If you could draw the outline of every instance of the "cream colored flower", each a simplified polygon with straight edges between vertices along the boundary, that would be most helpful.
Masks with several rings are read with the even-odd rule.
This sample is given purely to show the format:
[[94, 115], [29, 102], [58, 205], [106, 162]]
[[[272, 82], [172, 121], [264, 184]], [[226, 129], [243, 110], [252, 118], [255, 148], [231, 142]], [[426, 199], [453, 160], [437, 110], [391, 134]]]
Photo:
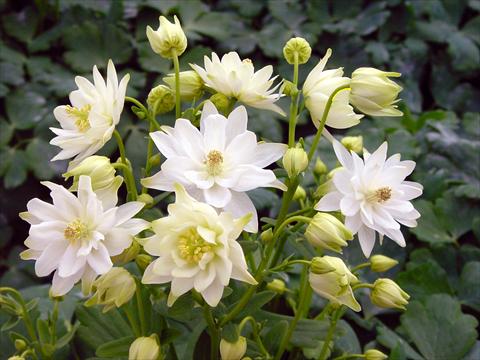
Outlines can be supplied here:
[[176, 196], [176, 202], [168, 207], [169, 216], [156, 220], [151, 224], [155, 235], [147, 239], [144, 245], [145, 251], [152, 255], [160, 257], [149, 265], [145, 271], [142, 282], [146, 284], [159, 284], [171, 282], [171, 289], [167, 304], [171, 306], [177, 298], [192, 289], [200, 293], [207, 303], [211, 306], [216, 306], [221, 299], [224, 289], [228, 284], [231, 278], [252, 284], [256, 284], [255, 279], [249, 274], [242, 248], [236, 240], [241, 233], [250, 216], [234, 219], [230, 213], [224, 212], [218, 215], [214, 208], [204, 203], [199, 202], [190, 197], [182, 186], [177, 184], [175, 188]]
[[174, 52], [178, 57], [184, 52], [187, 46], [187, 40], [177, 16], [174, 16], [174, 25], [168, 19], [161, 15], [159, 18], [160, 26], [155, 32], [150, 26], [147, 25], [146, 34], [153, 51], [163, 57], [170, 59], [174, 57]]
[[139, 337], [130, 345], [129, 352], [128, 360], [160, 360], [160, 347], [158, 341], [158, 337], [154, 334], [148, 337]]
[[249, 106], [257, 108], [270, 110], [285, 116], [285, 114], [282, 109], [274, 103], [279, 99], [280, 95], [274, 92], [277, 87], [270, 89], [276, 77], [271, 78], [273, 71], [273, 67], [269, 65], [255, 72], [252, 62], [248, 59], [241, 60], [239, 56], [235, 51], [224, 55], [220, 61], [216, 53], [212, 53], [212, 60], [205, 56], [204, 61], [204, 68], [192, 63], [191, 67], [198, 73], [205, 83], [206, 86], [228, 97], [233, 98]]
[[232, 343], [222, 338], [220, 342], [220, 352], [222, 360], [241, 360], [247, 349], [247, 342], [245, 337], [239, 336], [236, 342]]
[[319, 212], [313, 218], [307, 227], [305, 232], [305, 236], [310, 243], [314, 246], [341, 253], [342, 251], [342, 247], [347, 246], [347, 242], [353, 239], [352, 233], [347, 229], [343, 223], [331, 214]]
[[401, 289], [399, 285], [392, 280], [387, 278], [380, 278], [375, 281], [373, 285], [374, 286], [370, 294], [370, 298], [373, 304], [383, 308], [397, 308], [405, 311], [410, 296], [406, 292]]

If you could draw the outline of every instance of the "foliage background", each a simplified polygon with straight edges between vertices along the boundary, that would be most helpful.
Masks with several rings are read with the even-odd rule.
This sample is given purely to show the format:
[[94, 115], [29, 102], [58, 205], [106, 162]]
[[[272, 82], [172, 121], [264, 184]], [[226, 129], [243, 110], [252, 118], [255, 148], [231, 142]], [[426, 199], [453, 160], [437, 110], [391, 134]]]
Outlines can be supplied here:
[[[233, 50], [252, 60], [257, 68], [270, 63], [281, 77], [291, 78], [291, 68], [283, 59], [281, 51], [286, 40], [293, 36], [303, 36], [312, 44], [313, 55], [308, 64], [301, 66], [301, 80], [330, 46], [334, 51], [329, 67], [344, 66], [347, 75], [359, 66], [371, 66], [401, 72], [404, 117], [367, 119], [347, 134], [363, 134], [366, 149], [372, 150], [385, 140], [389, 140], [389, 153], [401, 152], [404, 157], [418, 161], [413, 179], [425, 185], [425, 195], [414, 204], [423, 215], [417, 228], [408, 233], [406, 250], [389, 244], [374, 250], [397, 258], [402, 263], [390, 274], [413, 298], [403, 315], [367, 306], [369, 301], [361, 301], [365, 310], [362, 317], [349, 313], [342, 340], [344, 348], [360, 353], [364, 346], [380, 346], [395, 359], [480, 359], [480, 343], [475, 329], [480, 309], [480, 91], [478, 87], [480, 68], [480, 0], [313, 0], [299, 1], [277, 0], [264, 1], [248, 0], [199, 1], [195, 0], [148, 0], [140, 1], [66, 0], [0, 1], [0, 284], [23, 289], [27, 296], [46, 296], [46, 286], [35, 286], [45, 281], [35, 277], [32, 262], [20, 262], [18, 255], [29, 228], [17, 217], [31, 197], [48, 197], [39, 180], [62, 181], [60, 177], [66, 166], [65, 162], [48, 162], [57, 150], [47, 143], [53, 136], [48, 127], [55, 125], [52, 108], [67, 101], [68, 93], [74, 89], [74, 75], [89, 75], [94, 64], [104, 70], [108, 59], [112, 59], [121, 73], [131, 73], [128, 95], [144, 99], [151, 87], [160, 83], [162, 76], [172, 71], [170, 63], [152, 53], [145, 34], [145, 25], [158, 26], [158, 16], [178, 14], [189, 40], [187, 52], [181, 57], [181, 69], [186, 70], [191, 62], [202, 63], [203, 55], [215, 51], [220, 54]], [[136, 163], [143, 163], [146, 128], [132, 117], [127, 107], [122, 116], [120, 131], [127, 136], [127, 155]], [[249, 110], [251, 129], [271, 141], [284, 140], [285, 122], [271, 114]], [[276, 213], [277, 197], [268, 190], [255, 193], [257, 206], [267, 215]], [[301, 120], [300, 134], [307, 137], [314, 129], [306, 117]], [[352, 263], [362, 260], [357, 249], [351, 245], [345, 253]], [[66, 305], [62, 317], [72, 318], [75, 299]], [[319, 153], [328, 164], [333, 164], [325, 142]], [[12, 348], [6, 335], [2, 332], [0, 349]], [[111, 154], [115, 147], [110, 143], [101, 152]], [[288, 251], [296, 251], [294, 241]], [[311, 185], [307, 176], [304, 186]]]

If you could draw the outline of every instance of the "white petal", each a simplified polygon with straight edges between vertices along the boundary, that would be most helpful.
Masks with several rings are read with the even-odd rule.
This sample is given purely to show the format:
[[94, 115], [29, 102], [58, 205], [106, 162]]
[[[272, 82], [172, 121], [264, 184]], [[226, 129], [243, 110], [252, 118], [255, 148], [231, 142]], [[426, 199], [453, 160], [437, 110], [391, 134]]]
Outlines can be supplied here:
[[217, 208], [221, 208], [227, 205], [230, 201], [232, 197], [230, 190], [216, 184], [208, 189], [203, 190], [204, 196], [207, 203]]
[[248, 117], [247, 112], [244, 106], [239, 106], [234, 109], [229, 115], [226, 127], [226, 144], [229, 144], [233, 138], [247, 131], [247, 125]]
[[51, 272], [57, 268], [59, 261], [66, 248], [65, 244], [61, 243], [55, 243], [48, 246], [42, 253], [35, 263], [35, 272], [37, 276], [41, 277], [49, 275]]
[[172, 280], [172, 276], [164, 276], [158, 275], [153, 271], [155, 264], [156, 260], [148, 265], [148, 267], [146, 268], [142, 278], [142, 283], [145, 284], [161, 284], [169, 282]]
[[342, 165], [343, 166], [348, 169], [351, 170], [353, 169], [353, 162], [352, 157], [347, 150], [341, 143], [334, 139], [333, 143], [333, 147], [338, 160]]
[[53, 296], [62, 296], [69, 292], [72, 289], [76, 282], [78, 282], [81, 277], [83, 272], [81, 271], [71, 276], [67, 277], [60, 277], [57, 270], [53, 276], [51, 291]]
[[369, 257], [375, 244], [375, 231], [372, 229], [365, 226], [362, 226], [358, 231], [358, 236], [362, 251], [367, 258]]
[[320, 200], [315, 206], [314, 209], [318, 211], [335, 211], [340, 209], [340, 202], [343, 197], [341, 193], [337, 191], [333, 191], [323, 196]]
[[203, 297], [209, 306], [210, 305], [212, 307], [216, 307], [222, 298], [224, 287], [217, 278], [207, 289], [206, 289], [202, 292], [201, 293]]
[[211, 115], [204, 119], [201, 125], [201, 132], [203, 133], [204, 147], [207, 153], [212, 150], [217, 150], [221, 152], [225, 151], [226, 139], [226, 130], [227, 120], [224, 116], [220, 115]]
[[121, 225], [130, 219], [142, 209], [145, 205], [145, 203], [141, 202], [136, 202], [132, 201], [122, 205], [121, 206], [117, 208], [116, 217], [116, 221], [115, 226], [119, 226]]
[[248, 214], [252, 214], [252, 217], [249, 223], [245, 226], [244, 230], [248, 232], [255, 233], [258, 231], [258, 218], [256, 209], [253, 203], [246, 193], [241, 192], [231, 191], [232, 196], [231, 201], [222, 209], [231, 213], [234, 218], [240, 218]]
[[108, 252], [106, 248], [103, 244], [99, 244], [98, 249], [91, 252], [87, 258], [88, 263], [94, 271], [98, 274], [103, 274], [109, 271], [113, 265]]
[[263, 168], [267, 166], [280, 159], [284, 154], [288, 147], [287, 145], [279, 143], [259, 143], [256, 148], [254, 156], [255, 161], [251, 164]]
[[243, 171], [235, 186], [232, 187], [232, 189], [238, 192], [242, 192], [249, 191], [255, 189], [259, 187], [266, 187], [271, 183], [276, 180], [275, 174], [271, 170], [263, 169], [255, 166], [249, 165], [243, 165], [239, 168], [246, 171]]
[[215, 106], [211, 101], [207, 100], [204, 104], [203, 107], [200, 122], [202, 123], [204, 119], [211, 115], [215, 115], [218, 114], [218, 111]]
[[348, 196], [344, 196], [340, 202], [340, 208], [343, 215], [348, 216], [353, 216], [358, 213], [359, 209], [360, 211], [360, 206], [358, 201], [352, 197]]

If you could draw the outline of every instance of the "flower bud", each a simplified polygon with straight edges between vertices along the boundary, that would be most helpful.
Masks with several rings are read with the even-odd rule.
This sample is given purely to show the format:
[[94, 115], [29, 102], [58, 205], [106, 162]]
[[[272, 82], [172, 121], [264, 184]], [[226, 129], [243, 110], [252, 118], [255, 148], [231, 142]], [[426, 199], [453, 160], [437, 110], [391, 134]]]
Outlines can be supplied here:
[[305, 234], [305, 236], [312, 245], [340, 253], [342, 252], [342, 247], [347, 245], [347, 241], [353, 239], [353, 235], [345, 226], [342, 222], [332, 215], [326, 213], [318, 212], [307, 227]]
[[298, 94], [298, 89], [295, 84], [287, 80], [283, 80], [283, 82], [280, 88], [280, 93], [282, 93], [286, 95], [287, 96], [294, 96]]
[[388, 77], [400, 77], [402, 74], [395, 72], [386, 72], [373, 68], [359, 68], [352, 73], [350, 99], [350, 103], [364, 113], [373, 116], [402, 116], [403, 114], [395, 105], [399, 100], [397, 97], [402, 88]]
[[115, 307], [119, 307], [126, 303], [131, 299], [135, 292], [136, 288], [135, 278], [125, 269], [120, 267], [113, 267], [111, 270], [101, 276], [93, 282], [93, 289], [95, 292], [93, 296], [85, 302], [85, 306], [104, 305], [103, 312], [104, 313]]
[[317, 198], [319, 198], [331, 191], [332, 185], [332, 180], [328, 180], [320, 185], [315, 192], [314, 195]]
[[328, 169], [325, 163], [318, 157], [317, 157], [315, 162], [314, 169], [313, 168], [314, 173], [318, 175], [322, 175], [328, 172]]
[[337, 305], [343, 304], [355, 311], [360, 311], [361, 307], [354, 297], [351, 285], [357, 283], [358, 279], [351, 273], [345, 264], [340, 258], [327, 256], [320, 257], [322, 258], [317, 257], [312, 260], [311, 268], [309, 276], [309, 281], [312, 288], [316, 293], [332, 302], [332, 304]]
[[145, 270], [150, 263], [152, 262], [153, 258], [150, 256], [146, 254], [139, 254], [135, 259], [135, 261], [138, 267], [143, 271], [145, 271]]
[[379, 307], [386, 308], [396, 308], [405, 310], [408, 303], [409, 295], [404, 291], [393, 281], [389, 279], [385, 278], [381, 278], [374, 282], [374, 286], [370, 294], [370, 298], [373, 304]]
[[8, 360], [24, 360], [26, 359], [22, 356], [18, 355], [15, 355], [10, 357], [9, 356]]
[[147, 104], [150, 110], [156, 115], [163, 114], [169, 112], [173, 110], [175, 106], [175, 96], [171, 89], [164, 85], [159, 85], [152, 89], [149, 94], [147, 98]]
[[18, 351], [24, 351], [22, 350], [26, 349], [27, 345], [25, 341], [21, 339], [16, 339], [14, 342], [15, 349]]
[[137, 201], [145, 203], [146, 205], [150, 205], [153, 204], [154, 200], [152, 196], [146, 193], [142, 194], [141, 194], [137, 197]]
[[213, 95], [208, 99], [215, 105], [215, 106], [219, 112], [225, 114], [229, 111], [230, 107], [230, 99], [225, 95], [221, 93], [217, 93]]
[[384, 360], [388, 358], [388, 356], [382, 352], [378, 350], [374, 349], [370, 349], [366, 351], [364, 355], [365, 355], [365, 360]]
[[112, 257], [112, 262], [117, 265], [120, 265], [125, 264], [135, 259], [138, 254], [140, 250], [140, 246], [137, 241], [133, 241], [131, 245], [120, 254]]
[[303, 148], [299, 147], [293, 148], [288, 148], [283, 157], [282, 162], [284, 167], [287, 172], [289, 177], [293, 178], [297, 176], [307, 168], [308, 164], [308, 158], [307, 154]]
[[153, 51], [161, 56], [165, 58], [172, 59], [175, 55], [180, 56], [185, 50], [187, 46], [187, 39], [178, 19], [175, 15], [174, 18], [174, 24], [168, 21], [164, 16], [160, 16], [159, 19], [160, 24], [158, 29], [155, 31], [149, 26], [147, 26], [146, 33], [147, 36]]
[[282, 280], [278, 279], [274, 279], [266, 285], [267, 289], [275, 292], [279, 294], [283, 294], [286, 288], [285, 284]]
[[[180, 88], [180, 95], [182, 100], [191, 101], [195, 99], [199, 99], [203, 93], [203, 89], [204, 83], [200, 76], [193, 69], [188, 71], [184, 71], [179, 73]], [[175, 90], [175, 74], [170, 74], [162, 80], [170, 87], [173, 93]]]
[[302, 64], [306, 63], [309, 59], [311, 55], [311, 48], [308, 42], [304, 38], [296, 37], [289, 40], [286, 44], [283, 49], [283, 54], [286, 60], [290, 64], [295, 64], [295, 54], [297, 54], [297, 58], [298, 64]]
[[155, 333], [148, 337], [139, 337], [130, 345], [129, 352], [128, 360], [160, 360], [160, 348], [158, 338]]
[[247, 349], [247, 345], [246, 338], [242, 336], [239, 336], [237, 341], [234, 343], [229, 342], [222, 338], [220, 342], [220, 354], [222, 360], [241, 360]]
[[298, 186], [293, 196], [293, 200], [304, 200], [306, 197], [306, 192], [304, 188], [300, 186]]
[[346, 136], [341, 139], [341, 142], [347, 150], [352, 151], [359, 154], [362, 153], [363, 149], [363, 137], [361, 136]]
[[267, 230], [263, 231], [260, 235], [261, 240], [266, 243], [272, 240], [273, 238], [273, 232], [272, 228], [268, 228]]
[[371, 270], [375, 272], [383, 272], [387, 271], [393, 267], [398, 264], [398, 261], [389, 257], [382, 255], [375, 255], [370, 258], [371, 268]]

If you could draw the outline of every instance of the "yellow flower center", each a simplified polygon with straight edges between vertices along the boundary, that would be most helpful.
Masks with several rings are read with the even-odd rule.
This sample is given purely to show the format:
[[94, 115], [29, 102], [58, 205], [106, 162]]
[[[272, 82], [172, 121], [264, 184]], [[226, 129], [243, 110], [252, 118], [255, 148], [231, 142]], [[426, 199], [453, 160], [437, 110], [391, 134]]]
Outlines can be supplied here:
[[207, 155], [206, 161], [205, 162], [207, 167], [207, 171], [209, 175], [215, 176], [220, 174], [222, 170], [223, 158], [223, 156], [221, 152], [217, 150], [211, 150]]
[[178, 243], [177, 247], [181, 258], [192, 264], [198, 264], [202, 258], [204, 254], [211, 252], [213, 250], [214, 246], [203, 239], [194, 227], [191, 227], [180, 235], [178, 239]]
[[392, 195], [392, 189], [389, 187], [383, 187], [373, 191], [367, 196], [367, 200], [371, 202], [375, 202], [382, 203], [390, 199]]
[[247, 64], [252, 64], [252, 63], [251, 59], [247, 58], [246, 57], [243, 61], [242, 59], [242, 63]]
[[85, 132], [90, 128], [90, 124], [88, 119], [89, 113], [91, 109], [91, 106], [92, 105], [88, 104], [83, 107], [79, 109], [68, 105], [66, 110], [67, 114], [71, 116], [74, 120], [75, 121], [75, 125], [79, 131], [84, 132]]
[[79, 219], [76, 219], [68, 224], [64, 231], [64, 236], [69, 242], [74, 243], [80, 241], [88, 237], [90, 232], [87, 225]]

